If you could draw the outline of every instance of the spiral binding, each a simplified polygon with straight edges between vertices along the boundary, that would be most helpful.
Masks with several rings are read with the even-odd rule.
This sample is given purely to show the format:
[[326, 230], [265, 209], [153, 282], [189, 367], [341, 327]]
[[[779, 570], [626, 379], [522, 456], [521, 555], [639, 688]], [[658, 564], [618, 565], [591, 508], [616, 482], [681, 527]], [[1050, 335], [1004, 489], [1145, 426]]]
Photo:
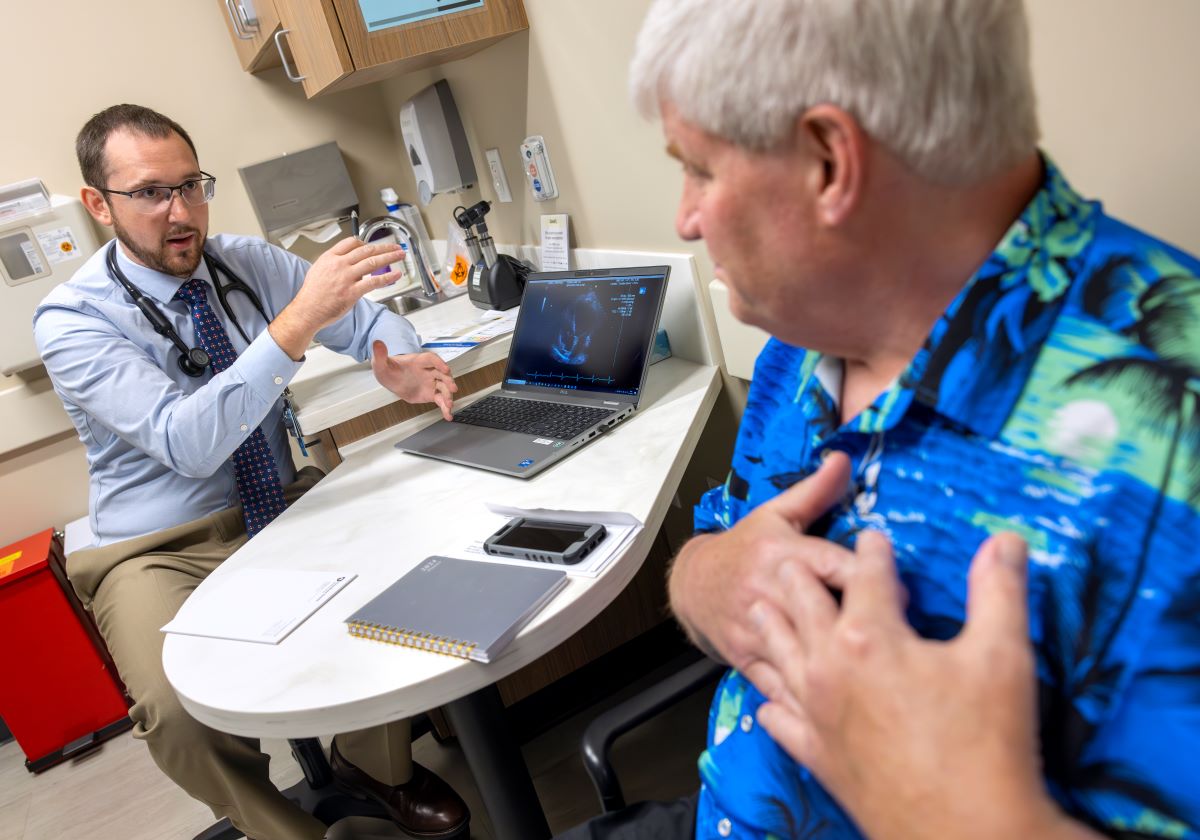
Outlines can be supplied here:
[[348, 627], [351, 635], [361, 638], [463, 658], [470, 658], [477, 645], [435, 635], [382, 625], [359, 622], [349, 622]]

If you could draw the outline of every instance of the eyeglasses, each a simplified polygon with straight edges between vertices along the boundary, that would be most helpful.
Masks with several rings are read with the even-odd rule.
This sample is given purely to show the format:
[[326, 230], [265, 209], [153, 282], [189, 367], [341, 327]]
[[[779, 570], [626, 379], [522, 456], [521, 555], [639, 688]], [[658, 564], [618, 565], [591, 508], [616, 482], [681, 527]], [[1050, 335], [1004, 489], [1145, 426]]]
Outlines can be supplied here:
[[169, 205], [176, 190], [188, 206], [200, 206], [212, 200], [215, 194], [215, 177], [201, 171], [201, 178], [193, 178], [174, 186], [158, 185], [149, 185], [133, 191], [99, 188], [102, 193], [123, 195], [130, 199], [131, 206], [138, 212], [145, 214], [151, 214], [164, 211]]

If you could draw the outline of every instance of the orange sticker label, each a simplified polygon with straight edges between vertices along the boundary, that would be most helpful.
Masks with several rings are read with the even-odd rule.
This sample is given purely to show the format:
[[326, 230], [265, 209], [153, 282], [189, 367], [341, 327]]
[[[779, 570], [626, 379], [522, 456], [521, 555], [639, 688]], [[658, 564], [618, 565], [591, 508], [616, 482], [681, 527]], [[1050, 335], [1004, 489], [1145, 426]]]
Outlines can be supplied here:
[[451, 280], [456, 286], [462, 285], [466, 282], [469, 271], [469, 266], [465, 258], [460, 255], [455, 257], [455, 262], [451, 272]]

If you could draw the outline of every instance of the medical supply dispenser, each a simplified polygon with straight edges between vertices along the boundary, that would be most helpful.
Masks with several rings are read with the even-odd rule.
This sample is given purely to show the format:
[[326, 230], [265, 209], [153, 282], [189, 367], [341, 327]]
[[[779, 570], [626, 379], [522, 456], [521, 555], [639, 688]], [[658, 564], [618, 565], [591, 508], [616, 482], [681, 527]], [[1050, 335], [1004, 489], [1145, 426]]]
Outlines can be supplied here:
[[336, 141], [324, 144], [239, 168], [239, 172], [257, 218], [267, 239], [278, 244], [283, 236], [296, 230], [317, 223], [346, 219], [358, 206], [359, 201]]
[[0, 187], [0, 373], [7, 375], [41, 364], [33, 337], [32, 320], [36, 307], [52, 288], [70, 277], [98, 247], [97, 236], [79, 199], [49, 194], [41, 180], [33, 179]]
[[65, 576], [62, 544], [50, 529], [0, 549], [0, 668], [5, 676], [0, 682], [0, 712], [26, 757], [26, 769], [35, 773], [97, 747], [102, 740], [128, 730], [133, 725], [127, 714], [127, 698], [115, 668], [89, 614], [83, 609]]
[[421, 205], [428, 205], [435, 194], [452, 193], [472, 187], [476, 180], [476, 170], [465, 131], [448, 82], [443, 79], [421, 91], [403, 105], [400, 111], [400, 126], [407, 156], [413, 169]]

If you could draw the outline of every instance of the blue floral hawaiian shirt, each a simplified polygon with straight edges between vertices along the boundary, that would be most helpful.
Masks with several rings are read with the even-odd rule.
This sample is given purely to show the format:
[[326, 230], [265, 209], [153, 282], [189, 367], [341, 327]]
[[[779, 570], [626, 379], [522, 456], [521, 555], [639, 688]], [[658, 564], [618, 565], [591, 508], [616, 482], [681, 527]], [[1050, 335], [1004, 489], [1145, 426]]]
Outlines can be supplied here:
[[[889, 535], [909, 597], [908, 620], [925, 638], [952, 638], [964, 622], [967, 568], [979, 544], [992, 532], [1021, 532], [1030, 547], [1029, 596], [1032, 638], [1037, 654], [1042, 758], [1047, 789], [1065, 811], [1111, 837], [1200, 838], [1200, 279], [1200, 261], [1105, 215], [1100, 204], [1081, 200], [1047, 159], [1043, 186], [946, 312], [904, 373], [861, 414], [842, 425], [836, 404], [840, 362], [771, 339], [759, 357], [726, 484], [705, 494], [694, 513], [698, 532], [727, 529], [753, 508], [811, 473], [829, 449], [848, 452], [854, 468], [854, 492], [818, 526], [827, 538], [849, 547], [866, 527]], [[755, 722], [762, 695], [736, 671], [722, 681], [711, 708], [697, 820], [697, 838], [860, 838], [852, 821], [809, 772], [788, 757]]]

